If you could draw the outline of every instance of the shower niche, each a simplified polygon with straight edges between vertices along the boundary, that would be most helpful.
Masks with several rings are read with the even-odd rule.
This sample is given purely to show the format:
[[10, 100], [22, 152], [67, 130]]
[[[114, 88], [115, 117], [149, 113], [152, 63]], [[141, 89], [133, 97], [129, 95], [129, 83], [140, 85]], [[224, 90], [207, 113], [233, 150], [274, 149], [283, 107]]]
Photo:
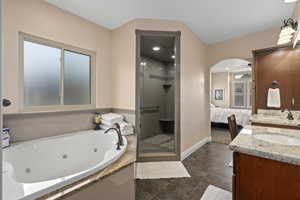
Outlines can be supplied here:
[[179, 85], [180, 49], [180, 32], [137, 31], [137, 99], [136, 103], [137, 117], [136, 121], [138, 129], [138, 160], [179, 160], [179, 146], [180, 142], [179, 131], [179, 122], [180, 118], [179, 111]]

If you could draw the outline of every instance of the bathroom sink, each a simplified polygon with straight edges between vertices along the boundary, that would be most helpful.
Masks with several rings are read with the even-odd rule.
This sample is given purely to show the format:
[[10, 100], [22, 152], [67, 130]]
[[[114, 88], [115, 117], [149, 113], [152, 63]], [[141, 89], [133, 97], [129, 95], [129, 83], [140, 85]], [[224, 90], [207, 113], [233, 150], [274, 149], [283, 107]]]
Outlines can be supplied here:
[[281, 135], [263, 134], [257, 134], [253, 136], [256, 138], [256, 139], [271, 143], [282, 145], [296, 146], [300, 146], [300, 139], [295, 138], [287, 136]]

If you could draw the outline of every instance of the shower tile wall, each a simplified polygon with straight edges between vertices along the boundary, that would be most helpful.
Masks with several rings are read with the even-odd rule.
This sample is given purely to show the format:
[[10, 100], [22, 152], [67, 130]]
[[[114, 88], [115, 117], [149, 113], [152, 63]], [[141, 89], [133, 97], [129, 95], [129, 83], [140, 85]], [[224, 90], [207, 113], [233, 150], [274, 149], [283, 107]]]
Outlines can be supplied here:
[[[144, 66], [140, 66], [144, 68], [143, 69], [141, 88], [143, 92], [141, 96], [142, 108], [143, 108], [141, 120], [142, 120], [142, 139], [157, 135], [161, 132], [159, 126], [159, 119], [166, 118], [170, 118], [174, 119], [174, 66], [168, 65], [146, 57], [142, 57], [142, 62], [147, 64]], [[167, 86], [168, 84], [172, 87]]]

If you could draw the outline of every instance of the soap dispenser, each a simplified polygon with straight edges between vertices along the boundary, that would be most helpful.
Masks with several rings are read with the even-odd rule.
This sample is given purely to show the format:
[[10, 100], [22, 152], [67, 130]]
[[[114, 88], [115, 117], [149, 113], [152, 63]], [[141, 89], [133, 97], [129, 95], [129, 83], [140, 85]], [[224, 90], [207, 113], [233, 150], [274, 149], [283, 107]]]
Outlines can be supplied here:
[[94, 130], [100, 130], [101, 129], [100, 124], [101, 126], [101, 114], [96, 112], [94, 115], [93, 122], [95, 125]]
[[10, 134], [10, 129], [8, 128], [4, 128], [3, 127], [1, 136], [2, 142], [2, 148], [8, 147], [10, 144], [10, 137], [9, 132]]

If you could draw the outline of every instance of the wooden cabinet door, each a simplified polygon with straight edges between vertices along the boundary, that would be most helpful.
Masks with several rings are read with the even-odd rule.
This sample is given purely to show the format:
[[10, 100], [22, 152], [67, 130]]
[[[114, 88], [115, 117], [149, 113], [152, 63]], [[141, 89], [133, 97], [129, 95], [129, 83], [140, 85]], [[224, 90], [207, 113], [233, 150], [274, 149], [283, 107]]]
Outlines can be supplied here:
[[292, 108], [294, 110], [300, 110], [300, 49], [298, 46], [293, 52], [292, 67], [292, 71], [291, 75], [292, 83], [291, 88], [292, 86], [292, 100], [291, 98]]
[[236, 153], [234, 167], [236, 171], [235, 174], [235, 185], [233, 185], [233, 188], [235, 200], [300, 200], [300, 194], [299, 190], [300, 182], [300, 166], [290, 164], [244, 154], [240, 153]]
[[264, 53], [257, 54], [255, 58], [255, 70], [256, 88], [256, 92], [255, 103], [257, 109], [267, 109], [267, 96], [269, 88], [275, 88], [272, 86], [272, 82], [275, 81], [279, 82], [280, 86], [279, 85], [281, 96], [281, 108], [291, 108], [292, 91], [291, 68], [292, 59], [294, 55], [292, 49], [288, 48], [286, 49], [282, 49], [274, 51], [271, 51]]

